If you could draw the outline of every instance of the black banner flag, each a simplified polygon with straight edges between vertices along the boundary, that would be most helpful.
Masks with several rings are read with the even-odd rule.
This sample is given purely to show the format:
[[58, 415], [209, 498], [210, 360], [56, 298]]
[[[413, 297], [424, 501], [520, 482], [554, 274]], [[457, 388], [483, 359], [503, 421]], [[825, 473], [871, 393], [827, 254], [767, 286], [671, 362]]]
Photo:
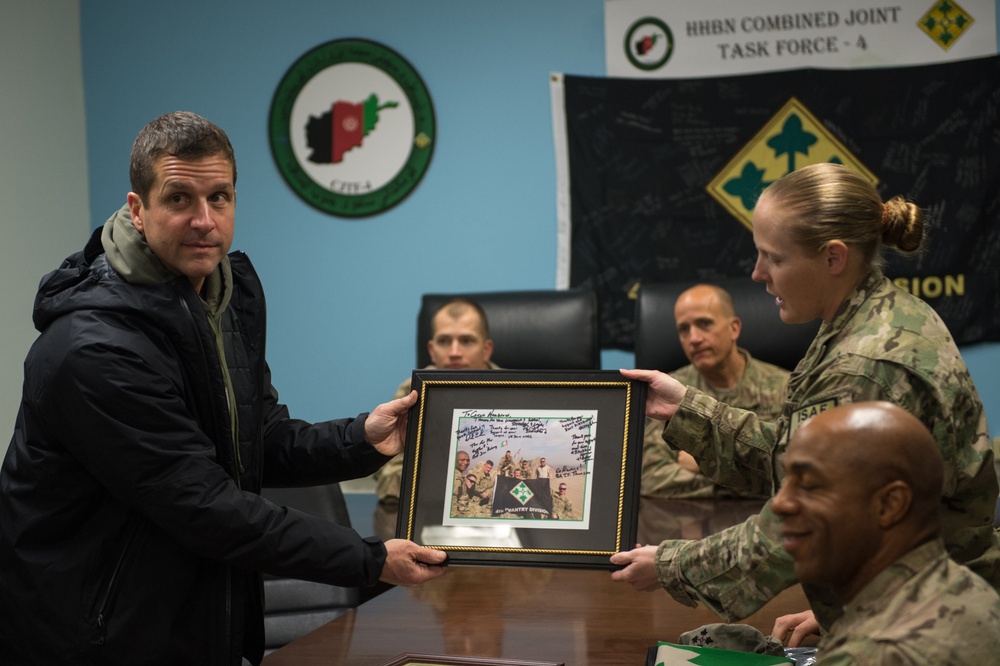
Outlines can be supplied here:
[[552, 504], [552, 498], [549, 478], [535, 479], [520, 479], [501, 475], [496, 478], [492, 506], [492, 516], [497, 517], [506, 514], [510, 516], [528, 518], [551, 518]]
[[959, 344], [1000, 338], [1000, 56], [927, 66], [852, 70], [799, 70], [703, 79], [628, 79], [563, 76], [570, 235], [561, 241], [561, 262], [569, 262], [568, 286], [592, 286], [601, 300], [603, 348], [632, 348], [634, 297], [643, 282], [707, 280], [749, 275], [757, 258], [752, 239], [752, 210], [761, 189], [791, 170], [815, 162], [838, 161], [854, 168], [874, 182], [885, 200], [899, 193], [928, 211], [927, 253], [909, 259], [889, 253], [886, 274], [904, 289], [926, 300], [942, 317]]

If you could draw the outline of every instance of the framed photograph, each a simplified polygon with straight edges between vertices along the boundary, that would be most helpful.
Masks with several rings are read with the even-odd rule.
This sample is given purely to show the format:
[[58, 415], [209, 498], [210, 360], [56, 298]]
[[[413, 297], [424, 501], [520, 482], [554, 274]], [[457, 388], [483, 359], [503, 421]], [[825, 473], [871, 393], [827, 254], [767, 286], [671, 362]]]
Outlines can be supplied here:
[[420, 398], [409, 415], [396, 535], [449, 553], [449, 562], [460, 564], [559, 566], [582, 568], [612, 568], [608, 558], [616, 552], [633, 548], [636, 538], [646, 384], [629, 380], [616, 371], [415, 370], [411, 381]]
[[564, 662], [546, 662], [491, 658], [467, 657], [409, 653], [404, 653], [380, 666], [564, 666]]

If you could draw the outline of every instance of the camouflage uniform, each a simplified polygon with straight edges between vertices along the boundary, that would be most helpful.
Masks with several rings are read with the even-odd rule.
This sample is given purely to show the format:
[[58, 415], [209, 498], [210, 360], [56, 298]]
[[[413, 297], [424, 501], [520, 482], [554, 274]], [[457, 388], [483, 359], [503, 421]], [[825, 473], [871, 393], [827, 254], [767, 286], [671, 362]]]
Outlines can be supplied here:
[[[456, 487], [452, 516], [465, 517], [478, 517], [489, 514], [489, 502], [490, 492], [494, 484], [494, 477], [484, 477], [484, 464], [481, 463], [461, 474], [461, 485]], [[465, 476], [472, 475], [477, 479], [472, 487], [467, 487]], [[488, 499], [486, 505], [480, 504], [484, 498]]]
[[494, 486], [496, 481], [494, 477], [486, 473], [482, 464], [479, 464], [475, 473], [477, 478], [475, 489], [483, 498], [491, 498]]
[[490, 497], [482, 495], [479, 490], [473, 489], [469, 496], [469, 502], [467, 512], [463, 517], [474, 518], [483, 518], [491, 516], [491, 506], [492, 502]]
[[481, 461], [466, 472], [475, 475], [477, 480], [469, 493], [470, 508], [466, 517], [486, 517], [490, 516], [493, 492], [496, 480], [492, 472], [488, 475], [485, 470], [485, 461]]
[[471, 500], [463, 480], [463, 484], [455, 493], [451, 517], [468, 517], [470, 510]]
[[457, 468], [455, 470], [455, 480], [451, 488], [451, 493], [452, 517], [454, 517], [456, 510], [460, 511], [461, 515], [468, 513], [469, 496], [465, 489], [465, 476], [467, 472], [459, 472]]
[[[678, 462], [678, 453], [663, 440], [664, 422], [652, 419], [646, 419], [640, 493], [644, 496], [689, 499], [723, 497], [745, 497], [760, 498], [767, 497], [770, 493], [746, 493], [728, 489], [715, 483], [703, 474], [685, 469]], [[695, 388], [731, 406], [753, 411], [764, 420], [775, 420], [782, 414], [789, 371], [755, 359], [745, 350], [739, 347], [739, 352], [746, 361], [744, 372], [734, 387], [720, 390], [711, 386], [692, 364], [669, 374], [682, 383]]]
[[[376, 485], [376, 494], [379, 502], [397, 503], [399, 499], [401, 477], [403, 465], [403, 454], [398, 454], [372, 475]], [[408, 378], [399, 385], [392, 399], [397, 399], [407, 396], [411, 391], [411, 384], [412, 378]], [[500, 369], [494, 362], [488, 361], [489, 369]], [[434, 365], [429, 365], [424, 369], [435, 369]]]
[[940, 540], [935, 540], [913, 550], [878, 574], [844, 607], [844, 614], [821, 641], [817, 655], [817, 663], [823, 666], [858, 664], [986, 664], [1000, 662], [1000, 596], [988, 584], [965, 567], [950, 560]]
[[571, 502], [568, 497], [560, 495], [555, 489], [552, 493], [552, 518], [557, 519], [574, 519], [573, 512], [573, 507]]
[[[943, 322], [926, 303], [899, 289], [876, 270], [849, 296], [829, 323], [823, 323], [806, 355], [789, 378], [786, 409], [777, 422], [764, 423], [751, 412], [729, 408], [696, 389], [689, 389], [663, 436], [698, 459], [702, 470], [718, 482], [755, 492], [771, 492], [783, 473], [780, 457], [793, 430], [810, 415], [837, 405], [870, 400], [887, 400], [909, 411], [929, 427], [942, 451], [945, 473], [942, 497], [942, 536], [950, 555], [1000, 589], [1000, 537], [992, 527], [998, 488], [983, 406], [966, 367]], [[767, 504], [762, 512], [742, 524], [697, 541], [664, 541], [657, 550], [656, 565], [659, 582], [677, 601], [693, 607], [698, 599], [728, 621], [745, 618], [796, 581], [791, 558], [781, 546], [780, 523]], [[811, 595], [811, 603], [823, 627], [841, 611], [836, 603], [826, 608]]]
[[507, 456], [508, 450], [501, 458], [498, 467], [498, 475], [512, 477], [515, 464], [512, 456]]

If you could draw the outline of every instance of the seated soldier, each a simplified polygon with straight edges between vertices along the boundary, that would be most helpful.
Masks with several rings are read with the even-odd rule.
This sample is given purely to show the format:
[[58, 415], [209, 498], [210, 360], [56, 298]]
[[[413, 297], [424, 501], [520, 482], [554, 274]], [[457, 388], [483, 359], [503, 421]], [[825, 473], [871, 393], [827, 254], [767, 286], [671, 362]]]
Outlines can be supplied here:
[[510, 449], [508, 449], [502, 457], [498, 467], [498, 474], [502, 476], [513, 476], [513, 472], [515, 465]]
[[[428, 341], [428, 350], [432, 363], [426, 367], [434, 369], [468, 369], [472, 370], [495, 369], [499, 367], [489, 359], [493, 351], [493, 342], [489, 337], [488, 322], [485, 313], [479, 305], [468, 299], [456, 298], [448, 301], [439, 308], [432, 319], [432, 339]], [[372, 476], [376, 484], [376, 494], [379, 502], [393, 504], [398, 503], [403, 462], [403, 457], [401, 453], [389, 461]], [[412, 379], [408, 378], [400, 384], [395, 393], [399, 397], [410, 395]]]
[[[688, 289], [679, 296], [675, 304], [675, 318], [682, 347], [690, 363], [670, 374], [683, 384], [694, 387], [732, 406], [753, 411], [766, 420], [775, 420], [782, 410], [789, 371], [755, 359], [744, 349], [736, 345], [742, 327], [730, 294], [719, 286], [703, 284]], [[695, 460], [690, 454], [671, 448], [663, 439], [664, 422], [647, 418], [644, 437], [644, 449], [641, 478], [641, 494], [645, 496], [677, 498], [756, 497], [720, 486], [701, 473]]]
[[[844, 612], [820, 642], [816, 664], [995, 664], [1000, 657], [1000, 596], [983, 578], [950, 559], [938, 532], [943, 476], [942, 456], [929, 430], [913, 415], [889, 402], [862, 402], [837, 407], [814, 416], [795, 431], [783, 460], [786, 475], [771, 507], [782, 520], [783, 547], [793, 559], [799, 581], [829, 589], [843, 604]], [[790, 624], [779, 618], [773, 634], [783, 640]]]

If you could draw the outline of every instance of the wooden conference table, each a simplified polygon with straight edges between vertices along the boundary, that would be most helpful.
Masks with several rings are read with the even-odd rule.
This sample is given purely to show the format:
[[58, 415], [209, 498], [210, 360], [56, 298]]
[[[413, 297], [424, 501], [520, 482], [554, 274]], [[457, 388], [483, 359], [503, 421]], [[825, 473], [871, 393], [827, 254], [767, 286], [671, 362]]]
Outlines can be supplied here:
[[[721, 619], [701, 605], [692, 609], [679, 604], [663, 591], [636, 592], [627, 584], [612, 583], [609, 571], [518, 567], [455, 566], [444, 577], [414, 588], [394, 587], [266, 657], [265, 666], [299, 666], [341, 664], [349, 666], [381, 666], [406, 653], [554, 662], [574, 666], [642, 666], [648, 648], [658, 640], [677, 641], [680, 633]], [[760, 508], [760, 501], [673, 501], [644, 499], [640, 509], [639, 542], [653, 544], [664, 538], [697, 538], [737, 523]], [[808, 608], [800, 587], [788, 589], [744, 622], [768, 634], [776, 617]], [[375, 515], [377, 532], [380, 517]]]

